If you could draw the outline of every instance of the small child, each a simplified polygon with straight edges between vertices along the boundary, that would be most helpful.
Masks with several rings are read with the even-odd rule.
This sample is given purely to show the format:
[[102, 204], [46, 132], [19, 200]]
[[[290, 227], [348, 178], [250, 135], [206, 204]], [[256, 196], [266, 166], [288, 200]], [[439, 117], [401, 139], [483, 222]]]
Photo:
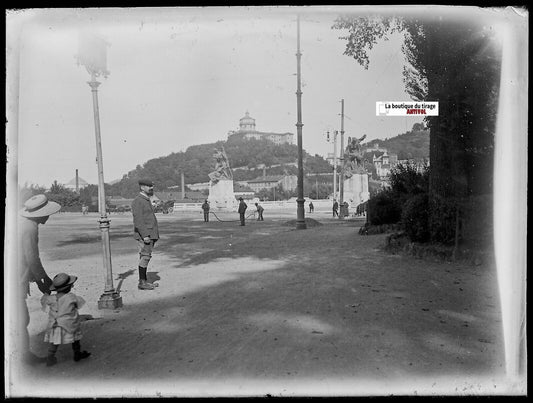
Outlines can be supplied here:
[[54, 277], [52, 286], [50, 286], [50, 291], [57, 291], [52, 295], [45, 294], [41, 299], [41, 305], [44, 312], [49, 307], [49, 317], [48, 326], [45, 334], [44, 341], [49, 343], [48, 353], [46, 365], [51, 367], [57, 363], [56, 353], [60, 344], [71, 344], [74, 352], [74, 361], [79, 361], [90, 356], [92, 354], [86, 351], [81, 351], [80, 339], [82, 338], [81, 329], [81, 324], [78, 311], [85, 303], [83, 299], [70, 292], [74, 282], [78, 279], [74, 276], [63, 273], [59, 273]]

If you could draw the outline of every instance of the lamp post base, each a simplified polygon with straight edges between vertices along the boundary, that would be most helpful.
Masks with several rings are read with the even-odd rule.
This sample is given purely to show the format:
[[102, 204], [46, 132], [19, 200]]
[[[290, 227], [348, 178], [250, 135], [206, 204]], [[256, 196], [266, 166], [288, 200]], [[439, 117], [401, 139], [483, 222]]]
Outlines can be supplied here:
[[307, 227], [305, 219], [305, 214], [304, 205], [305, 199], [301, 198], [297, 198], [297, 212], [296, 229], [306, 229]]
[[111, 293], [106, 293], [102, 294], [98, 302], [98, 309], [115, 309], [119, 308], [123, 306], [122, 301], [122, 297], [117, 292], [113, 292]]

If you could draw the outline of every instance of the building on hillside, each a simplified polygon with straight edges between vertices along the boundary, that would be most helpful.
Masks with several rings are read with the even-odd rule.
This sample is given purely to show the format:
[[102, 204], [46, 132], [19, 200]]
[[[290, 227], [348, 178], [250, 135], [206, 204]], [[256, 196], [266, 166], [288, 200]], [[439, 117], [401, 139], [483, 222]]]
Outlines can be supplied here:
[[243, 185], [242, 183], [235, 183], [234, 181], [234, 194], [236, 198], [243, 197], [243, 199], [250, 200], [254, 198], [255, 194], [254, 190], [250, 188], [247, 184]]
[[265, 139], [270, 141], [276, 144], [293, 144], [294, 134], [289, 132], [284, 133], [264, 132], [257, 131], [256, 128], [255, 119], [251, 117], [247, 111], [244, 117], [240, 119], [239, 124], [239, 130], [233, 131], [228, 132], [228, 138], [234, 135], [242, 135], [248, 139], [254, 138], [259, 140], [260, 139]]
[[367, 146], [365, 152], [369, 153], [372, 152], [379, 152], [384, 153], [382, 152], [387, 152], [387, 150], [388, 149], [379, 147], [379, 143], [378, 142], [374, 142], [373, 145], [371, 145]]
[[390, 169], [397, 165], [398, 161], [396, 154], [388, 154], [386, 149], [382, 155], [376, 156], [374, 153], [373, 156], [372, 161], [377, 173], [378, 177], [382, 180], [386, 180], [390, 172]]
[[268, 176], [264, 175], [255, 179], [247, 181], [249, 187], [256, 192], [257, 192], [263, 189], [271, 189], [281, 185], [284, 191], [294, 191], [297, 187], [297, 175], [278, 175]]

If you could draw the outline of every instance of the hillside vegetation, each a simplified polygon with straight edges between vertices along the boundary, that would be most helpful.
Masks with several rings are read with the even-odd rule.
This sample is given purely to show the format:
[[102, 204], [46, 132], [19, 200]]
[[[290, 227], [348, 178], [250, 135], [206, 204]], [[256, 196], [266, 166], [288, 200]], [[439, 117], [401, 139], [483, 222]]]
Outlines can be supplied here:
[[[226, 141], [192, 146], [188, 148], [183, 152], [172, 153], [166, 156], [152, 159], [124, 175], [120, 181], [109, 186], [109, 194], [131, 197], [138, 192], [137, 178], [150, 177], [157, 185], [158, 191], [180, 185], [182, 172], [187, 184], [209, 182], [208, 174], [214, 170], [213, 152], [215, 148], [219, 149], [224, 147], [232, 169], [235, 181], [241, 181], [254, 179], [263, 174], [263, 170], [267, 175], [298, 174], [296, 165], [298, 154], [297, 145], [277, 145], [267, 140], [247, 139], [234, 135]], [[378, 143], [380, 147], [385, 148], [391, 153], [397, 154], [399, 159], [418, 158], [427, 158], [429, 154], [429, 134], [422, 124], [415, 124], [412, 130], [386, 140], [372, 140], [363, 146]], [[332, 173], [332, 167], [324, 158], [318, 155], [312, 156], [304, 151], [304, 175], [318, 173]]]
[[[182, 172], [184, 176], [186, 184], [209, 182], [208, 174], [213, 171], [214, 167], [213, 153], [215, 148], [219, 149], [224, 147], [230, 163], [235, 181], [248, 180], [254, 179], [263, 174], [263, 166], [267, 175], [290, 174], [297, 174], [296, 164], [298, 154], [297, 145], [277, 145], [267, 140], [245, 139], [238, 136], [233, 136], [227, 141], [191, 146], [184, 151], [149, 160], [143, 166], [139, 165], [133, 170], [124, 175], [120, 181], [110, 186], [110, 194], [121, 195], [125, 197], [130, 197], [138, 192], [137, 178], [150, 177], [157, 185], [159, 191], [174, 186], [180, 185]], [[326, 160], [318, 155], [312, 156], [304, 151], [304, 173], [319, 173], [332, 172], [332, 168]]]
[[385, 140], [372, 140], [364, 144], [363, 146], [373, 146], [376, 142], [380, 148], [386, 148], [389, 154], [396, 154], [399, 160], [414, 159], [425, 159], [429, 158], [429, 130], [424, 127], [422, 123], [416, 123], [410, 131]]

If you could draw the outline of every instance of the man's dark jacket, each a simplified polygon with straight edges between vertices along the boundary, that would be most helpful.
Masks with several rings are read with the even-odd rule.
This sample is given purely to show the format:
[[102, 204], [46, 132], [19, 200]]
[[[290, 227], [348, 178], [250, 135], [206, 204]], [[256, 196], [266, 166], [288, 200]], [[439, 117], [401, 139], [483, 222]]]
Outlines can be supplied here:
[[150, 200], [147, 196], [140, 194], [132, 201], [132, 210], [134, 226], [134, 238], [138, 240], [148, 237], [153, 240], [158, 240], [159, 236], [158, 223]]

